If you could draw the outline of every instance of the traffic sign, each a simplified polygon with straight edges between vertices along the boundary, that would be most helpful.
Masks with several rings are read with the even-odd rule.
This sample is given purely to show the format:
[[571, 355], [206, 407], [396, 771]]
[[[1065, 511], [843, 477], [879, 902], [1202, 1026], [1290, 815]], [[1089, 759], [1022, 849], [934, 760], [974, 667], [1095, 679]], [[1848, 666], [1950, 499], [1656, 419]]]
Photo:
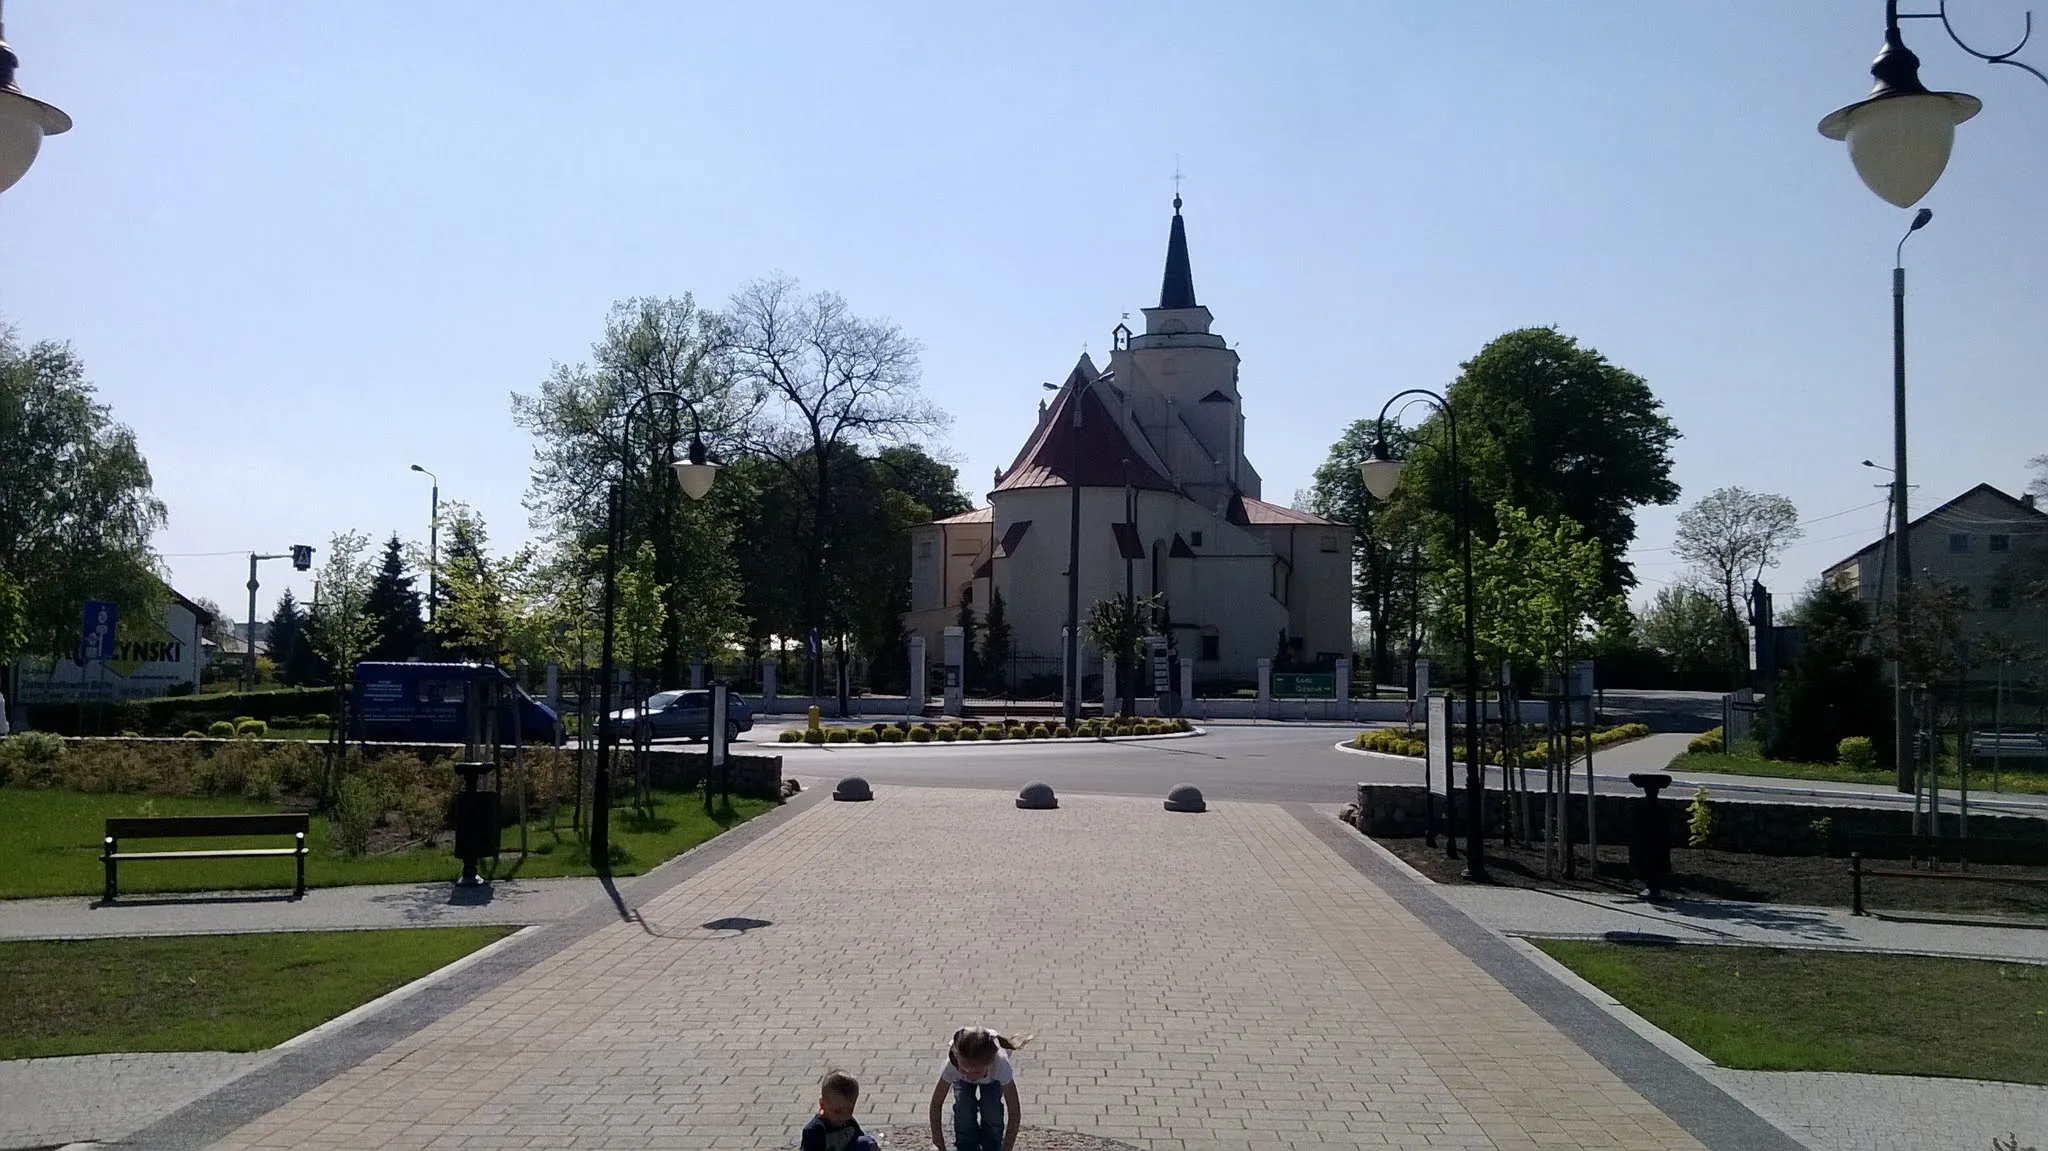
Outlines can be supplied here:
[[115, 603], [104, 601], [86, 601], [83, 611], [81, 637], [81, 659], [106, 661], [114, 658], [117, 612]]
[[1287, 699], [1335, 699], [1335, 675], [1328, 673], [1273, 673], [1272, 678], [1272, 690], [1274, 698]]

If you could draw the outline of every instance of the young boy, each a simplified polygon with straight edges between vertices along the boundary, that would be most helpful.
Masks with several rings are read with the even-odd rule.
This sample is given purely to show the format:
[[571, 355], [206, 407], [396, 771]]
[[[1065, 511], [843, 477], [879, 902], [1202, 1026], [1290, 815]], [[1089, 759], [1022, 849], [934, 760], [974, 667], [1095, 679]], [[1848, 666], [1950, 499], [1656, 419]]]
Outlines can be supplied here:
[[877, 1142], [863, 1132], [853, 1115], [859, 1093], [858, 1080], [843, 1071], [833, 1071], [821, 1080], [818, 1113], [802, 1128], [801, 1151], [880, 1151]]

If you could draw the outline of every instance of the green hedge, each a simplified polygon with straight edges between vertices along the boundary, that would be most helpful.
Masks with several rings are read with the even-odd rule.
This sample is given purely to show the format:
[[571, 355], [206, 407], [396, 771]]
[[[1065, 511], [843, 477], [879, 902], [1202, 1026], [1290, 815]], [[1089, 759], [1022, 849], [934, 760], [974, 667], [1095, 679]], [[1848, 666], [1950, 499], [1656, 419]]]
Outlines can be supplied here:
[[333, 687], [301, 687], [259, 692], [232, 692], [114, 701], [103, 704], [48, 703], [28, 705], [30, 727], [63, 735], [111, 735], [127, 729], [154, 736], [175, 736], [189, 730], [205, 730], [216, 721], [260, 720], [268, 723], [330, 710], [334, 700]]

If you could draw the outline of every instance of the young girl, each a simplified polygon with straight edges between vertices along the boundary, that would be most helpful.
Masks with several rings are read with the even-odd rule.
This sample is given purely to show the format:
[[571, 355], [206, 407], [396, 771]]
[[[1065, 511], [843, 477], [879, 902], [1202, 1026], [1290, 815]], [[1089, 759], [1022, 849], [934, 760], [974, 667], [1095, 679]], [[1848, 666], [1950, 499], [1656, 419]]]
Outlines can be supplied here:
[[931, 1097], [929, 1114], [933, 1146], [939, 1151], [946, 1151], [941, 1109], [950, 1092], [954, 1101], [954, 1151], [1013, 1151], [1021, 1121], [1021, 1109], [1009, 1052], [1025, 1047], [1032, 1036], [1010, 1038], [988, 1028], [970, 1027], [954, 1032], [946, 1061]]

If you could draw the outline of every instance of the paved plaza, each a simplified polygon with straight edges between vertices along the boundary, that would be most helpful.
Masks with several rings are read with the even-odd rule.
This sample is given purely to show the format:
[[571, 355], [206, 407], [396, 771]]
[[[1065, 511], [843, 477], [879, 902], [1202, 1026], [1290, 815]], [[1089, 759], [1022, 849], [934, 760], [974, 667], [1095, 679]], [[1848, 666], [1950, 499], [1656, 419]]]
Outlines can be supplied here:
[[[788, 1146], [825, 1070], [844, 1065], [864, 1079], [863, 1114], [877, 1126], [919, 1122], [947, 1035], [975, 1021], [1040, 1037], [1019, 1060], [1027, 1122], [1165, 1151], [1254, 1147], [1693, 1148], [1703, 1143], [1486, 969], [1503, 957], [1470, 956], [1360, 870], [1335, 820], [1300, 807], [1218, 803], [1204, 816], [1165, 813], [1157, 799], [1067, 795], [1057, 812], [1017, 811], [1010, 792], [884, 787], [873, 804], [807, 801], [717, 860], [572, 941], [576, 920], [531, 935], [537, 958], [493, 984], [343, 1066], [312, 1042], [135, 1137], [142, 1146], [642, 1147], [763, 1148]], [[1631, 1058], [1664, 1080], [1649, 1087], [1733, 1135], [1706, 1146], [1796, 1146], [1638, 1040]]]

